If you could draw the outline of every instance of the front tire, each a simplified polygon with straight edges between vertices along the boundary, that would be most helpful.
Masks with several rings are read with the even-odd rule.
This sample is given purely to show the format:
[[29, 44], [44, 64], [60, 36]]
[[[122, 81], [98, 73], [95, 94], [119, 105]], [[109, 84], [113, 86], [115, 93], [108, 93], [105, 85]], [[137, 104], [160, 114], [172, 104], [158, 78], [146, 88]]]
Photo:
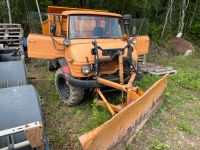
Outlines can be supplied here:
[[83, 89], [79, 87], [68, 84], [68, 83], [65, 76], [62, 71], [60, 67], [56, 72], [55, 77], [55, 83], [57, 91], [61, 100], [65, 103], [70, 106], [79, 104], [82, 100], [84, 95], [84, 89]]

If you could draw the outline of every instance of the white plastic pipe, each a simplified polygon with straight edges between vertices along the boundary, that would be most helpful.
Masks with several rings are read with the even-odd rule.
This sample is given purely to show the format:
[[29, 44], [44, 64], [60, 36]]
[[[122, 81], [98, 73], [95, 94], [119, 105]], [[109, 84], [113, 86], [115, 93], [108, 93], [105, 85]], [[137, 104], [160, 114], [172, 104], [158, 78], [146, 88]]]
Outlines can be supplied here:
[[[21, 143], [14, 144], [14, 149], [17, 149], [22, 148], [26, 146], [30, 145], [29, 141], [25, 141], [23, 142], [19, 142]], [[0, 149], [1, 150], [9, 150], [8, 147], [4, 147]]]
[[12, 23], [12, 19], [11, 15], [10, 4], [9, 0], [6, 0], [8, 9], [9, 21], [10, 25]]
[[38, 13], [41, 25], [42, 27], [42, 19], [40, 10], [38, 2], [38, 0], [35, 0], [36, 2], [37, 7], [38, 11]]

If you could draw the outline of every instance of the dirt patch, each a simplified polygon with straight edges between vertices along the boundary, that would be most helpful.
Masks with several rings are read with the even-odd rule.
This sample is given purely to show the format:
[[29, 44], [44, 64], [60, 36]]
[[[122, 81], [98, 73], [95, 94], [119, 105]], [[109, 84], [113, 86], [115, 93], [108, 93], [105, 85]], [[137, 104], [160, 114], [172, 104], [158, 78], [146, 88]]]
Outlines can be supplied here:
[[193, 54], [195, 50], [195, 49], [192, 43], [182, 38], [173, 37], [170, 39], [170, 43], [171, 45], [173, 50], [179, 54], [185, 55], [184, 54], [187, 52], [185, 51], [191, 50]]

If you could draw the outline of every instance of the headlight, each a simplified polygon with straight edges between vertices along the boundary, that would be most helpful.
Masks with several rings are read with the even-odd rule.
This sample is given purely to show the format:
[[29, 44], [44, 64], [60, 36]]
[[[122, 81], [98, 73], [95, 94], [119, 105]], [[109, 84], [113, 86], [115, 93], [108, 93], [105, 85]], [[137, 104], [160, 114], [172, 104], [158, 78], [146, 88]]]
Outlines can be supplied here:
[[63, 42], [63, 43], [65, 46], [69, 46], [70, 44], [70, 40], [66, 38], [65, 38]]
[[134, 45], [137, 41], [136, 40], [136, 39], [137, 38], [132, 38], [131, 41]]
[[82, 72], [84, 75], [88, 75], [91, 70], [90, 66], [86, 65], [82, 67]]

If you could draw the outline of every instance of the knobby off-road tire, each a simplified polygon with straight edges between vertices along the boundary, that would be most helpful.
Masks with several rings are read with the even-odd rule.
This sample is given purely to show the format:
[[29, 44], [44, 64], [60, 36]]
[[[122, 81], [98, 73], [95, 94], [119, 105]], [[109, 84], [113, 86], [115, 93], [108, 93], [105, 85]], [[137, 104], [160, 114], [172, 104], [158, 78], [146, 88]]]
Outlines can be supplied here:
[[84, 94], [84, 89], [82, 89], [82, 88], [71, 85], [66, 82], [66, 79], [60, 67], [56, 72], [55, 77], [55, 83], [57, 91], [61, 100], [65, 103], [70, 106], [75, 105], [81, 102], [83, 98]]

